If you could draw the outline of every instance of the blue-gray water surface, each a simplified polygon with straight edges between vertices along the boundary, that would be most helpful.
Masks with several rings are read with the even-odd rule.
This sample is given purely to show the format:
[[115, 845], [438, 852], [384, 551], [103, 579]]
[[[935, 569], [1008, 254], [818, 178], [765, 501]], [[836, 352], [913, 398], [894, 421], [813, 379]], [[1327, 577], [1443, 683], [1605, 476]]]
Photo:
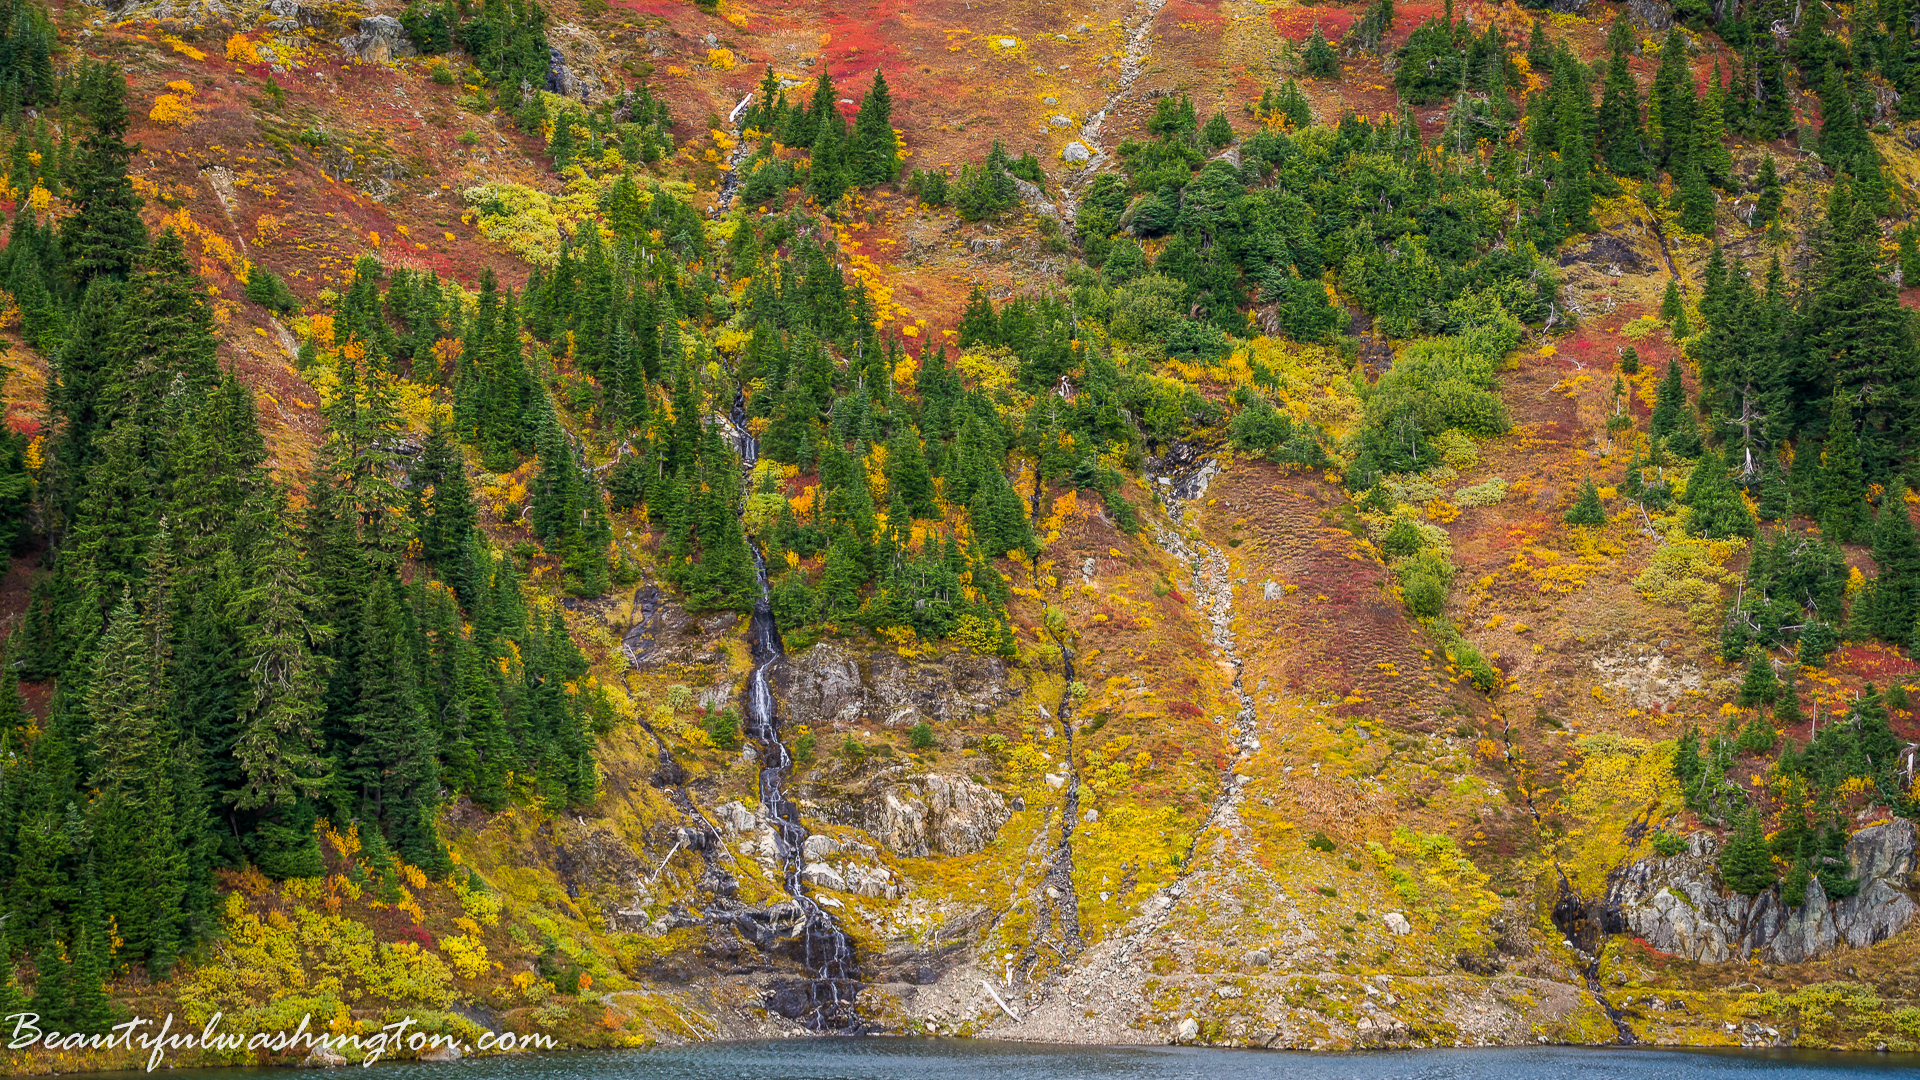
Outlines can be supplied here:
[[[723, 1043], [643, 1050], [527, 1054], [469, 1059], [459, 1065], [383, 1064], [376, 1067], [378, 1080], [968, 1080], [1342, 1080], [1525, 1080], [1566, 1077], [1582, 1080], [1715, 1080], [1735, 1077], [1800, 1078], [1870, 1077], [1920, 1074], [1920, 1055], [1869, 1055], [1798, 1051], [1686, 1051], [1650, 1049], [1522, 1048], [1316, 1053], [1153, 1047], [1095, 1047], [1009, 1042], [880, 1038], [825, 1038]], [[195, 1071], [191, 1080], [284, 1080], [284, 1070], [219, 1069]], [[346, 1080], [348, 1068], [327, 1074]]]

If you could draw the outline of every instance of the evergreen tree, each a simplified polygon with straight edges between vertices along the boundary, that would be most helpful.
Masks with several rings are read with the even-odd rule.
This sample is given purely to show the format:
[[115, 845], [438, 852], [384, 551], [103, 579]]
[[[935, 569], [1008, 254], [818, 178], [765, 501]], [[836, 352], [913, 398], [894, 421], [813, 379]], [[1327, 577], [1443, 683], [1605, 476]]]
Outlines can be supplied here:
[[903, 425], [890, 442], [886, 464], [888, 491], [899, 497], [915, 519], [932, 519], [939, 516], [934, 496], [933, 481], [916, 431], [909, 425]]
[[1686, 501], [1690, 508], [1688, 520], [1689, 530], [1695, 535], [1708, 538], [1751, 537], [1754, 532], [1753, 518], [1739, 492], [1730, 479], [1724, 459], [1718, 451], [1706, 451], [1689, 475], [1686, 490]]
[[1760, 192], [1756, 200], [1755, 211], [1751, 224], [1754, 229], [1764, 229], [1777, 219], [1783, 199], [1783, 186], [1779, 178], [1773, 155], [1768, 152], [1763, 158], [1757, 177]]
[[1660, 61], [1650, 93], [1646, 133], [1656, 150], [1657, 162], [1667, 166], [1678, 176], [1685, 172], [1681, 167], [1694, 143], [1693, 122], [1696, 94], [1687, 57], [1688, 46], [1684, 32], [1676, 25], [1670, 30], [1662, 48]]
[[891, 183], [899, 173], [900, 159], [896, 138], [891, 121], [891, 102], [889, 90], [881, 72], [876, 68], [873, 80], [857, 114], [854, 127], [854, 146], [855, 166], [861, 185]]
[[1665, 451], [1683, 458], [1697, 457], [1701, 448], [1700, 437], [1692, 408], [1688, 401], [1678, 360], [1673, 358], [1658, 389], [1656, 400], [1649, 419], [1649, 434], [1651, 438], [1662, 440]]
[[468, 539], [477, 522], [477, 513], [462, 458], [450, 432], [436, 416], [420, 455], [408, 475], [411, 491], [410, 512], [421, 547], [421, 556], [446, 577], [466, 603], [472, 603], [472, 584], [465, 579]]
[[403, 607], [395, 600], [399, 582], [379, 579], [373, 582], [358, 631], [361, 648], [356, 699], [347, 725], [356, 739], [342, 777], [354, 785], [349, 794], [361, 807], [360, 817], [379, 822], [389, 843], [405, 861], [433, 873], [450, 867], [436, 831], [440, 778], [435, 741], [420, 697], [415, 645]]
[[1827, 440], [1821, 464], [1817, 514], [1823, 536], [1837, 543], [1850, 543], [1866, 531], [1868, 520], [1865, 471], [1862, 465], [1856, 426], [1847, 394], [1837, 387], [1830, 403]]
[[125, 277], [131, 270], [148, 238], [139, 212], [144, 201], [134, 192], [127, 169], [137, 149], [124, 140], [129, 123], [125, 83], [118, 67], [103, 62], [86, 65], [79, 78], [79, 92], [91, 126], [79, 145], [79, 156], [73, 167], [72, 200], [77, 210], [63, 225], [62, 245], [71, 257], [70, 270], [82, 281], [99, 276]]
[[1715, 232], [1715, 214], [1716, 198], [1708, 182], [1705, 172], [1698, 160], [1689, 160], [1686, 164], [1681, 185], [1680, 198], [1681, 202], [1680, 227], [1695, 234], [1710, 236]]
[[1568, 525], [1599, 526], [1606, 524], [1606, 515], [1595, 484], [1589, 479], [1582, 487], [1581, 494], [1575, 504], [1563, 518]]
[[[1780, 695], [1780, 683], [1774, 673], [1771, 662], [1764, 650], [1754, 649], [1750, 658], [1746, 674], [1734, 700], [1736, 704], [1744, 708], [1773, 703]], [[1771, 730], [1768, 734], [1768, 746], [1761, 749], [1769, 749], [1771, 745]]]
[[146, 962], [156, 974], [170, 968], [180, 946], [181, 903], [185, 889], [183, 861], [177, 838], [176, 778], [171, 750], [177, 740], [165, 716], [164, 653], [156, 654], [168, 637], [157, 604], [142, 614], [129, 599], [122, 599], [111, 615], [96, 656], [86, 704], [92, 727], [91, 788], [96, 792], [88, 810], [94, 864], [104, 890], [103, 905], [124, 942], [119, 956]]
[[1732, 891], [1752, 897], [1771, 887], [1777, 881], [1770, 854], [1761, 831], [1757, 811], [1750, 808], [1741, 818], [1735, 833], [1720, 853], [1719, 870], [1722, 881]]
[[1872, 534], [1872, 552], [1877, 571], [1861, 601], [1856, 618], [1860, 627], [1870, 634], [1887, 641], [1903, 644], [1910, 639], [1916, 618], [1920, 616], [1920, 545], [1905, 500], [1892, 490], [1884, 496]]
[[278, 522], [257, 547], [249, 587], [237, 597], [233, 614], [241, 628], [243, 655], [247, 657], [252, 694], [240, 717], [240, 726], [232, 748], [243, 781], [224, 796], [237, 810], [282, 813], [299, 799], [317, 796], [325, 786], [331, 762], [324, 756], [319, 740], [328, 663], [321, 651], [334, 632], [317, 611], [317, 597], [290, 530]]
[[1629, 61], [1634, 35], [1630, 19], [1622, 13], [1612, 24], [1607, 38], [1609, 57], [1597, 122], [1599, 152], [1608, 170], [1621, 177], [1639, 177], [1646, 173], [1647, 165], [1638, 89], [1630, 70]]
[[1727, 96], [1719, 65], [1716, 61], [1706, 96], [1699, 99], [1694, 125], [1695, 148], [1692, 155], [1693, 161], [1702, 171], [1706, 181], [1714, 185], [1724, 185], [1732, 177], [1732, 155], [1726, 144], [1726, 128], [1724, 114]]
[[1217, 151], [1231, 144], [1234, 137], [1233, 130], [1223, 111], [1216, 111], [1201, 130], [1201, 140], [1208, 149]]
[[1885, 482], [1920, 430], [1920, 350], [1916, 349], [1912, 324], [1880, 262], [1881, 233], [1871, 211], [1854, 197], [1852, 184], [1836, 182], [1829, 204], [1827, 237], [1816, 248], [1811, 284], [1791, 326], [1795, 368], [1789, 394], [1776, 411], [1786, 412], [1789, 401], [1801, 405], [1793, 420], [1812, 427], [1818, 419], [1804, 414], [1811, 395], [1846, 392], [1858, 453], [1866, 478]]
[[1339, 55], [1316, 24], [1303, 52], [1304, 67], [1308, 77], [1316, 79], [1337, 78], [1340, 72]]
[[1775, 722], [1784, 727], [1794, 727], [1803, 721], [1797, 688], [1797, 665], [1789, 665], [1787, 677], [1781, 679], [1778, 696], [1774, 704], [1773, 714]]

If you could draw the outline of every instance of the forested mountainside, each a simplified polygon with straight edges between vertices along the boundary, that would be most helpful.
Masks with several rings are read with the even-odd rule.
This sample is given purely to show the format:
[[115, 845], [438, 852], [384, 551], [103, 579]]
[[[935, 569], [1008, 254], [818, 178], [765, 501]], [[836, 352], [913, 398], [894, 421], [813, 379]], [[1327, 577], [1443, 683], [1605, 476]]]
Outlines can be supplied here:
[[[403, 1016], [424, 1032], [541, 1031], [575, 1047], [835, 1030], [1319, 1048], [1556, 1042], [1920, 1049], [1915, 767], [1920, 634], [1920, 290], [1920, 55], [1906, 3], [1300, 5], [1289, 0], [1102, 0], [1082, 6], [605, 1], [7, 3], [0, 22], [8, 239], [0, 255], [0, 527], [11, 562], [0, 584], [0, 1013], [83, 1034], [172, 1011], [193, 1029], [374, 1031]], [[11, 1072], [128, 1065], [133, 1051], [44, 1043], [6, 1058]], [[185, 1064], [298, 1059], [239, 1046], [172, 1055]]]

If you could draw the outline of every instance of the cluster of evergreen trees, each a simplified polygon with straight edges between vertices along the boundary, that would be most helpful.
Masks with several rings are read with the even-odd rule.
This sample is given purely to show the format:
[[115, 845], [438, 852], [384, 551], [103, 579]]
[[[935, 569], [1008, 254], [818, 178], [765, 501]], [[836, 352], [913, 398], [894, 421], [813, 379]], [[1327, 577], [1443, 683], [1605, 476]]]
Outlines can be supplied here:
[[61, 89], [51, 58], [57, 35], [44, 6], [27, 0], [7, 0], [0, 4], [0, 115], [17, 128], [25, 108], [50, 104], [59, 99]]
[[[762, 142], [740, 170], [744, 178], [739, 197], [742, 206], [757, 207], [779, 202], [790, 187], [802, 186], [820, 207], [830, 208], [850, 190], [893, 182], [899, 175], [901, 160], [898, 138], [892, 126], [890, 91], [882, 73], [877, 68], [850, 127], [839, 108], [839, 95], [829, 72], [823, 70], [817, 78], [810, 102], [788, 102], [778, 77], [770, 66], [740, 122], [743, 133]], [[805, 168], [779, 155], [779, 147], [806, 148]]]
[[[1729, 728], [1708, 738], [1703, 752], [1699, 731], [1690, 725], [1678, 741], [1673, 770], [1689, 806], [1736, 826], [1720, 855], [1720, 873], [1730, 889], [1752, 896], [1781, 882], [1783, 900], [1791, 907], [1804, 903], [1811, 880], [1817, 878], [1826, 899], [1842, 899], [1859, 890], [1844, 852], [1847, 835], [1845, 801], [1863, 780], [1872, 796], [1896, 807], [1911, 807], [1911, 799], [1901, 790], [1898, 770], [1900, 743], [1889, 725], [1889, 705], [1908, 707], [1905, 691], [1897, 687], [1885, 698], [1869, 684], [1846, 716], [1830, 718], [1803, 749], [1789, 737], [1767, 769], [1780, 808], [1769, 837], [1759, 809], [1732, 774], [1739, 756], [1770, 754], [1777, 744], [1772, 724], [1798, 724], [1802, 721], [1792, 675], [1782, 682], [1759, 659], [1747, 682], [1751, 707], [1772, 703], [1773, 723], [1758, 712], [1744, 729]], [[1788, 867], [1783, 883], [1777, 867]]]
[[[357, 823], [370, 860], [402, 859], [437, 873], [451, 868], [434, 823], [442, 803], [459, 794], [496, 809], [517, 795], [578, 804], [597, 788], [590, 733], [605, 707], [582, 679], [588, 668], [558, 615], [529, 612], [512, 562], [494, 555], [479, 532], [460, 453], [442, 430], [409, 462], [392, 372], [419, 356], [406, 337], [424, 325], [387, 326], [366, 273], [341, 302], [331, 360], [337, 383], [303, 511], [270, 472], [251, 393], [221, 367], [206, 289], [174, 232], [148, 237], [127, 177], [125, 85], [117, 71], [94, 66], [79, 79], [89, 127], [73, 163], [73, 214], [56, 230], [22, 209], [5, 259], [10, 281], [38, 274], [51, 318], [40, 339], [51, 360], [46, 448], [31, 520], [24, 511], [25, 472], [16, 456], [0, 480], [13, 531], [35, 520], [46, 546], [28, 610], [9, 640], [0, 700], [0, 996], [7, 996], [16, 960], [33, 961], [35, 1010], [60, 1025], [98, 1026], [105, 1016], [102, 977], [133, 966], [161, 975], [212, 925], [212, 869], [249, 861], [276, 877], [322, 873], [314, 822]], [[48, 716], [31, 722], [14, 687], [17, 677], [54, 683]], [[400, 310], [445, 312], [437, 282], [406, 280]]]

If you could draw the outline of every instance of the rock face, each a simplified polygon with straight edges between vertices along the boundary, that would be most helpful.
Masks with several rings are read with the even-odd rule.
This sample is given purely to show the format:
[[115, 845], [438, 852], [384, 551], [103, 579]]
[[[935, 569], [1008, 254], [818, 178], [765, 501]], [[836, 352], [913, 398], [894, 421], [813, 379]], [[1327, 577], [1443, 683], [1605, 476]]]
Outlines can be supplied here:
[[805, 724], [817, 731], [840, 729], [859, 724], [910, 726], [923, 721], [939, 724], [957, 722], [988, 713], [1016, 696], [1009, 688], [1003, 663], [999, 659], [961, 652], [942, 657], [938, 663], [910, 661], [888, 652], [859, 655], [837, 644], [822, 643], [791, 659], [772, 676], [785, 714], [793, 724]]
[[414, 55], [416, 51], [400, 22], [391, 15], [375, 15], [358, 20], [356, 34], [340, 40], [341, 48], [351, 56], [365, 62], [386, 63], [398, 58]]
[[1776, 887], [1751, 898], [1737, 894], [1722, 895], [1716, 870], [1719, 841], [1706, 832], [1691, 835], [1687, 852], [1672, 857], [1643, 859], [1615, 872], [1606, 896], [1607, 929], [1643, 938], [1651, 947], [1698, 961], [1713, 962], [1747, 958], [1755, 952], [1776, 963], [1796, 963], [1843, 945], [1859, 948], [1880, 942], [1913, 922], [1920, 909], [1905, 890], [1916, 863], [1916, 831], [1912, 821], [1892, 821], [1858, 831], [1847, 842], [1847, 856], [1861, 887], [1858, 894], [1836, 902], [1828, 899], [1817, 878], [1809, 887], [1804, 905], [1786, 909]]
[[982, 850], [1011, 816], [1000, 794], [965, 777], [933, 774], [886, 787], [870, 813], [866, 830], [895, 854], [914, 857], [967, 855]]

